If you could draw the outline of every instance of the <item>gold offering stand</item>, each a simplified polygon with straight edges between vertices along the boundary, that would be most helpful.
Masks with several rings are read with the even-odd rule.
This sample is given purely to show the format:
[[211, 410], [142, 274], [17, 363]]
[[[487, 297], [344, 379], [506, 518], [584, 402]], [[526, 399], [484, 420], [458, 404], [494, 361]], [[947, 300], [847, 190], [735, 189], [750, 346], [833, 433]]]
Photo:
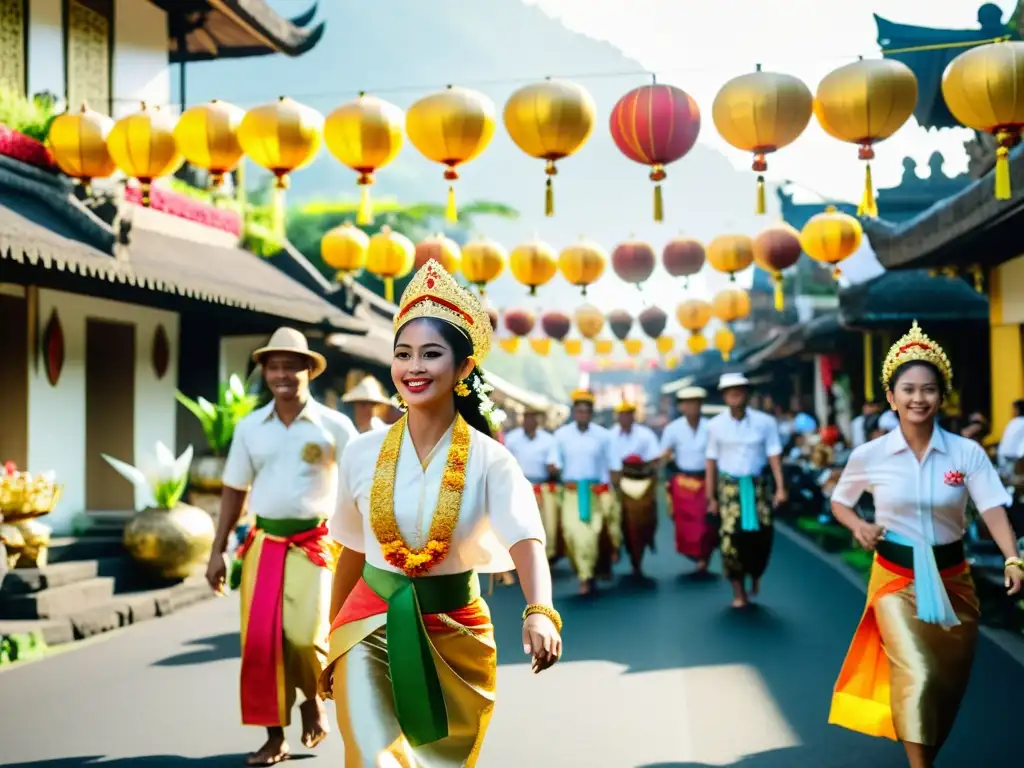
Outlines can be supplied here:
[[63, 486], [43, 476], [24, 472], [15, 472], [4, 474], [0, 473], [0, 537], [6, 549], [9, 568], [34, 568], [46, 566], [51, 530], [37, 519], [52, 512], [60, 498]]

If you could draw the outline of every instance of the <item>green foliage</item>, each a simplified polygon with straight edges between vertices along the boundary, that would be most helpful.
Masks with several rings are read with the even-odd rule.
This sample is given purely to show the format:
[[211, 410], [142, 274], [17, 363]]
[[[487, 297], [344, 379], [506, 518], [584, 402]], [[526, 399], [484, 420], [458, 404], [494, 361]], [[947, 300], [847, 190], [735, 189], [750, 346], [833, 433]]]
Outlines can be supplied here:
[[225, 456], [230, 444], [237, 424], [257, 407], [259, 400], [258, 395], [248, 394], [246, 386], [237, 374], [232, 374], [227, 383], [220, 386], [217, 404], [200, 397], [194, 400], [180, 392], [176, 392], [176, 399], [199, 420], [208, 443], [215, 456]]
[[25, 661], [43, 656], [46, 652], [48, 646], [41, 632], [37, 630], [27, 633], [5, 634], [0, 636], [0, 666], [21, 661]]
[[28, 98], [4, 87], [0, 87], [0, 123], [8, 127], [40, 142], [45, 142], [48, 135], [50, 126], [57, 114], [53, 97], [49, 94], [44, 93]]
[[188, 473], [186, 472], [179, 477], [163, 479], [154, 483], [152, 490], [158, 509], [174, 509], [180, 501], [184, 494], [188, 484]]

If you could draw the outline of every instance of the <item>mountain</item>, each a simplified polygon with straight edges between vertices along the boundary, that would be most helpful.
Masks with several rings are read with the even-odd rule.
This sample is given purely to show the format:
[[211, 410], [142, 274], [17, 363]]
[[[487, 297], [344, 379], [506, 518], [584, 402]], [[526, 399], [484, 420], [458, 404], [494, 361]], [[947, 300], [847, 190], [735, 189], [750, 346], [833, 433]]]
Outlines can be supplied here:
[[[325, 37], [315, 49], [296, 60], [278, 56], [197, 65], [188, 78], [188, 104], [195, 104], [217, 97], [248, 107], [286, 94], [325, 113], [364, 90], [407, 108], [414, 101], [451, 83], [477, 89], [493, 99], [499, 112], [514, 89], [549, 75], [577, 81], [589, 89], [598, 106], [598, 119], [593, 136], [577, 156], [561, 161], [555, 183], [556, 216], [543, 217], [544, 164], [520, 153], [500, 124], [490, 148], [464, 169], [456, 190], [460, 200], [489, 199], [512, 205], [522, 212], [520, 221], [488, 221], [486, 234], [510, 247], [536, 234], [560, 249], [584, 234], [609, 248], [632, 235], [647, 239], [658, 249], [680, 231], [706, 240], [727, 231], [755, 232], [767, 219], [753, 216], [754, 182], [752, 173], [736, 171], [721, 153], [699, 143], [683, 160], [669, 166], [665, 192], [666, 222], [652, 222], [652, 187], [645, 168], [620, 155], [609, 134], [607, 120], [615, 101], [629, 90], [650, 81], [639, 64], [608, 43], [576, 33], [538, 8], [515, 0], [434, 0], [377, 0], [373, 3], [335, 2], [321, 4], [320, 16], [328, 22]], [[373, 194], [394, 196], [401, 201], [443, 201], [446, 190], [441, 168], [425, 160], [407, 143], [394, 163], [379, 174]], [[669, 312], [682, 297], [682, 285], [663, 274], [642, 292], [625, 288], [613, 275], [593, 288], [590, 299], [601, 308], [639, 310], [645, 301], [661, 303]], [[355, 194], [354, 175], [324, 151], [312, 166], [294, 174], [291, 200]], [[539, 299], [527, 301], [525, 291], [506, 275], [488, 293], [496, 306], [573, 307], [581, 303], [579, 292], [558, 279], [541, 290]], [[712, 131], [710, 104], [703, 104], [704, 132]], [[276, 3], [282, 13], [294, 12], [294, 3]], [[722, 275], [709, 278], [716, 287], [724, 283]], [[692, 281], [695, 291], [703, 289], [703, 280]], [[670, 331], [681, 332], [672, 320]]]

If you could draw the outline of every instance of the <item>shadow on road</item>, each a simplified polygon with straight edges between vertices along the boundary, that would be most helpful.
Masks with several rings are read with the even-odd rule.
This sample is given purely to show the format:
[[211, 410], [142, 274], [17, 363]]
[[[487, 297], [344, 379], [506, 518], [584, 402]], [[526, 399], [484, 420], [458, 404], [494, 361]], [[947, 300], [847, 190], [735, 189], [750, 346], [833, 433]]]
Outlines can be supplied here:
[[[180, 766], [187, 766], [191, 768], [235, 768], [245, 765], [246, 753], [215, 755], [199, 758], [165, 755], [157, 755], [107, 759], [102, 756], [86, 756], [6, 764], [8, 768], [176, 768]], [[291, 756], [288, 762], [313, 758], [311, 754], [296, 754]]]
[[238, 657], [240, 652], [240, 635], [237, 631], [196, 639], [186, 644], [193, 649], [154, 662], [153, 666], [186, 666], [213, 662], [225, 659]]

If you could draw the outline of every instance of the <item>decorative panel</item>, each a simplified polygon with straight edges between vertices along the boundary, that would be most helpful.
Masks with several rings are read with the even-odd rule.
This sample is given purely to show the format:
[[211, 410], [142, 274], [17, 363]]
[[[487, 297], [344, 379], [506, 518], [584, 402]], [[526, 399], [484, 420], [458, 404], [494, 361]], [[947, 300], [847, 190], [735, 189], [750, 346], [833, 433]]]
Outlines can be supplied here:
[[169, 366], [170, 358], [170, 341], [167, 333], [162, 323], [155, 330], [152, 348], [152, 361], [157, 380], [162, 380], [166, 374]]
[[76, 108], [85, 102], [96, 111], [109, 114], [111, 109], [112, 40], [113, 20], [113, 0], [67, 0], [67, 90], [69, 107]]
[[26, 64], [25, 60], [26, 48], [26, 0], [0, 0], [0, 88], [24, 95], [26, 86]]

